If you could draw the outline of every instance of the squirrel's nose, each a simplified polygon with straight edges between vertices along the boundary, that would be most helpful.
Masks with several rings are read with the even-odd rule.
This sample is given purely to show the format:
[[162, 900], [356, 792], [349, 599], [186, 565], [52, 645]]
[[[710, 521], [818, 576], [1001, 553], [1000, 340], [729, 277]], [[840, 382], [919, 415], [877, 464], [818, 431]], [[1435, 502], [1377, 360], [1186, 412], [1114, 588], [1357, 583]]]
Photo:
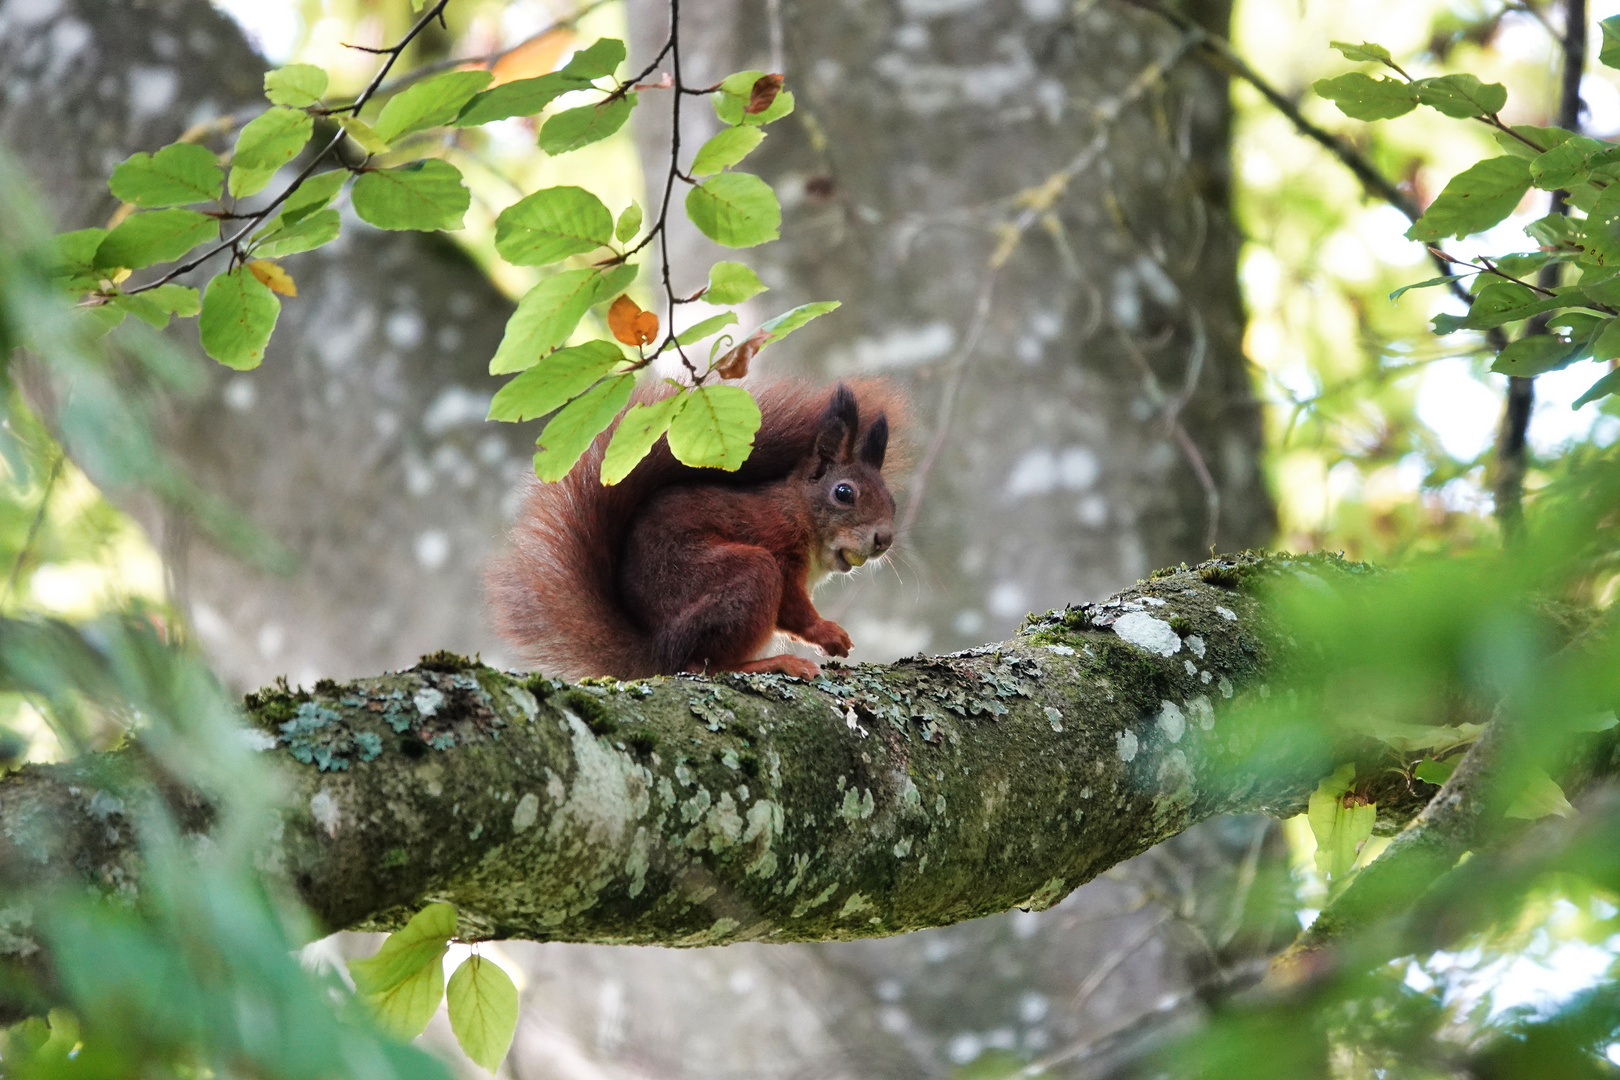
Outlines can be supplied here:
[[879, 531], [874, 534], [873, 540], [874, 550], [874, 554], [880, 554], [887, 550], [892, 544], [893, 540], [893, 533], [889, 531]]

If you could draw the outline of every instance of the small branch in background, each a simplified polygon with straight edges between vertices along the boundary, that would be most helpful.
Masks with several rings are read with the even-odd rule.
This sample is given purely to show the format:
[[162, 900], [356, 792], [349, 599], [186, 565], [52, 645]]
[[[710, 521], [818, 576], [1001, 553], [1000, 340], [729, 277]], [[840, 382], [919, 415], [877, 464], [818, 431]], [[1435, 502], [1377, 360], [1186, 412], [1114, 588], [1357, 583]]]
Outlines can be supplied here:
[[[1523, 531], [1523, 483], [1528, 466], [1527, 433], [1534, 402], [1534, 378], [1510, 377], [1495, 449], [1496, 474], [1493, 489], [1495, 511], [1505, 544], [1517, 542]], [[1578, 133], [1583, 108], [1579, 85], [1585, 66], [1586, 40], [1586, 0], [1564, 0], [1563, 64], [1558, 125]], [[1560, 266], [1554, 262], [1541, 269], [1537, 283], [1547, 290], [1559, 283]], [[1549, 214], [1567, 213], [1566, 192], [1554, 191], [1550, 199]], [[1526, 328], [1526, 335], [1546, 332], [1547, 315], [1534, 317]]]
[[54, 488], [65, 463], [65, 453], [59, 446], [42, 492], [37, 510], [31, 522], [23, 544], [19, 549], [5, 585], [4, 593], [0, 595], [0, 608], [7, 606], [15, 592], [21, 574], [41, 530], [49, 507]]

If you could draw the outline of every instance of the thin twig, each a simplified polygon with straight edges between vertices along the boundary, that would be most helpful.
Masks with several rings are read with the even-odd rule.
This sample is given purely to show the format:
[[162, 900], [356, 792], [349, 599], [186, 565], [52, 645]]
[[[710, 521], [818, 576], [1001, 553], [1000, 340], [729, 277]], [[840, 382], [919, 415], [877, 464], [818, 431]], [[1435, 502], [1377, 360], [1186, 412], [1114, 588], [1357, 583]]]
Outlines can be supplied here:
[[65, 452], [59, 447], [44, 486], [36, 512], [31, 522], [23, 544], [18, 551], [6, 583], [4, 594], [0, 596], [0, 608], [8, 605], [17, 585], [21, 573], [42, 528], [49, 506], [54, 487], [62, 470], [65, 460]]

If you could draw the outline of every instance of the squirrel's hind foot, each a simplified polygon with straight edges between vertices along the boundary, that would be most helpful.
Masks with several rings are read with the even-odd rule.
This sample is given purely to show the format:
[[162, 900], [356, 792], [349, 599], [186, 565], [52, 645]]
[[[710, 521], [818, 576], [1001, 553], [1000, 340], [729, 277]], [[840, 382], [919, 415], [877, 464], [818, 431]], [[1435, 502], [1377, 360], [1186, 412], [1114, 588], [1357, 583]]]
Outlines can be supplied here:
[[743, 673], [781, 673], [809, 681], [819, 678], [821, 672], [820, 666], [815, 662], [805, 658], [788, 654], [780, 654], [743, 663], [731, 669]]

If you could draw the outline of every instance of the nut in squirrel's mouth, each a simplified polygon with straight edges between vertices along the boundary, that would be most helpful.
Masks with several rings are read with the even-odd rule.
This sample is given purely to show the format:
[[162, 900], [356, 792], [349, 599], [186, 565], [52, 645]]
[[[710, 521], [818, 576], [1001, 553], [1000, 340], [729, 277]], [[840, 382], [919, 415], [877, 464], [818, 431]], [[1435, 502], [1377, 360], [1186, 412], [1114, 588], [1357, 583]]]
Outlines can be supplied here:
[[851, 548], [835, 549], [834, 555], [836, 563], [840, 572], [848, 572], [854, 568], [862, 566], [868, 560], [866, 556]]

